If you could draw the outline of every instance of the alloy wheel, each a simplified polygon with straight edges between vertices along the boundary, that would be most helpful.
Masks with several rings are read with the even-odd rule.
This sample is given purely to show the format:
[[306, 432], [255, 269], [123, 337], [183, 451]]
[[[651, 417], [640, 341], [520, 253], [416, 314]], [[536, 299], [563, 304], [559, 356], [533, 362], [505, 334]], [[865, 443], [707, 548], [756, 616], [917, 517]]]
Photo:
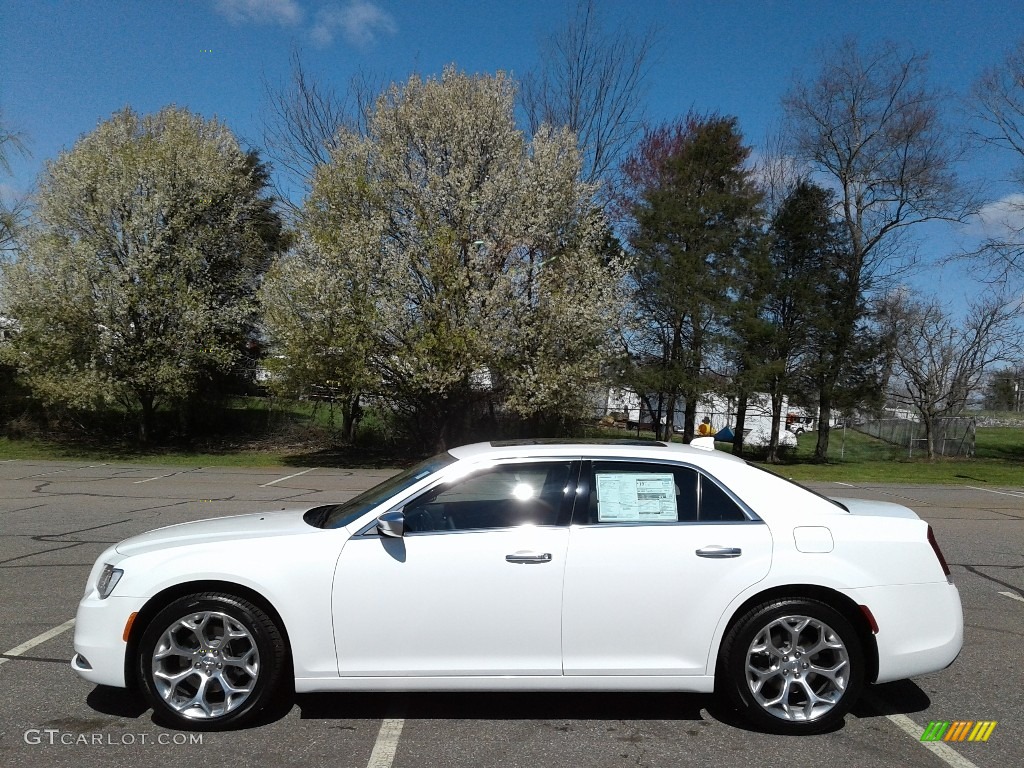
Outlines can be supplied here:
[[850, 671], [850, 654], [840, 635], [821, 619], [799, 615], [789, 615], [776, 618], [757, 632], [747, 651], [746, 662], [746, 680], [755, 701], [767, 713], [782, 720], [810, 722], [821, 719], [840, 701], [847, 689]]
[[222, 717], [236, 710], [248, 700], [256, 685], [260, 672], [260, 657], [255, 638], [250, 630], [238, 620], [221, 611], [201, 611], [180, 618], [167, 627], [156, 642], [151, 658], [153, 684], [157, 693], [172, 710], [186, 718], [200, 720]]

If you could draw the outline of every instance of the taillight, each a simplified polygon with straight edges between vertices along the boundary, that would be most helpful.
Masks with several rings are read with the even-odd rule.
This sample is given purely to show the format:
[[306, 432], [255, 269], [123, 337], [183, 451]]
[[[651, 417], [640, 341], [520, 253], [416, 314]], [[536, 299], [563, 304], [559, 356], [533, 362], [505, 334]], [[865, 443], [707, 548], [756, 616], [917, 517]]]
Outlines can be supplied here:
[[927, 531], [927, 538], [947, 578], [950, 577], [951, 573], [948, 565], [938, 544], [931, 526], [929, 524]]

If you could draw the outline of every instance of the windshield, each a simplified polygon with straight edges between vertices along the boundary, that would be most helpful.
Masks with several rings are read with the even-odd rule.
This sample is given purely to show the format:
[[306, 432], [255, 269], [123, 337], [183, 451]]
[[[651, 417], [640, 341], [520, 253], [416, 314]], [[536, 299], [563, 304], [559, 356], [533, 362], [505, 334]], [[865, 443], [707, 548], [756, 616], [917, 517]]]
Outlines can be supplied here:
[[304, 519], [310, 524], [322, 528], [338, 528], [347, 525], [368, 511], [421, 480], [455, 461], [454, 457], [446, 452], [432, 457], [401, 473], [392, 477], [343, 503], [319, 507], [307, 513]]

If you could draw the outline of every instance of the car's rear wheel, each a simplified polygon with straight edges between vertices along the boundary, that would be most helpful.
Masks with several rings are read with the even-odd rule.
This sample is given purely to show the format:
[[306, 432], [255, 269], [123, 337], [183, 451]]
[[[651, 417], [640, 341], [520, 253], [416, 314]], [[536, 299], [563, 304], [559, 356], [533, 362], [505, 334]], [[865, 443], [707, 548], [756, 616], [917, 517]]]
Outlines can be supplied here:
[[281, 632], [269, 615], [250, 601], [225, 593], [208, 592], [179, 598], [161, 610], [146, 627], [139, 646], [138, 670], [143, 690], [157, 717], [176, 727], [194, 730], [212, 730], [240, 726], [253, 718], [280, 690], [286, 665], [286, 648]]
[[860, 638], [851, 624], [843, 615], [824, 603], [807, 599], [783, 599], [755, 606], [734, 624], [723, 643], [719, 670], [728, 694], [752, 725], [766, 731], [794, 734], [822, 732], [836, 726], [855, 703], [863, 686], [865, 664]]

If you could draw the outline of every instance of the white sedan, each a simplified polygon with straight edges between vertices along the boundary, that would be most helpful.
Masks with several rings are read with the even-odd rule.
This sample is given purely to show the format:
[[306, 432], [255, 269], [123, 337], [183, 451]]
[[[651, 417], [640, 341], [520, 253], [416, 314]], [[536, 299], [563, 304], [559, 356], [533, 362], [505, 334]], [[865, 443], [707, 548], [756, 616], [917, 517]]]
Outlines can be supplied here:
[[891, 681], [942, 670], [958, 656], [964, 631], [960, 598], [930, 527], [907, 508], [887, 503], [826, 498], [714, 449], [712, 439], [703, 437], [690, 446], [622, 441], [579, 443], [544, 441], [475, 444], [443, 453], [342, 504], [228, 517], [171, 526], [125, 540], [102, 553], [92, 570], [77, 615], [72, 666], [84, 679], [107, 686], [140, 687], [160, 719], [176, 728], [209, 729], [241, 726], [275, 697], [294, 691], [715, 691], [728, 696], [759, 729], [808, 734], [832, 727], [849, 711], [866, 683]]

